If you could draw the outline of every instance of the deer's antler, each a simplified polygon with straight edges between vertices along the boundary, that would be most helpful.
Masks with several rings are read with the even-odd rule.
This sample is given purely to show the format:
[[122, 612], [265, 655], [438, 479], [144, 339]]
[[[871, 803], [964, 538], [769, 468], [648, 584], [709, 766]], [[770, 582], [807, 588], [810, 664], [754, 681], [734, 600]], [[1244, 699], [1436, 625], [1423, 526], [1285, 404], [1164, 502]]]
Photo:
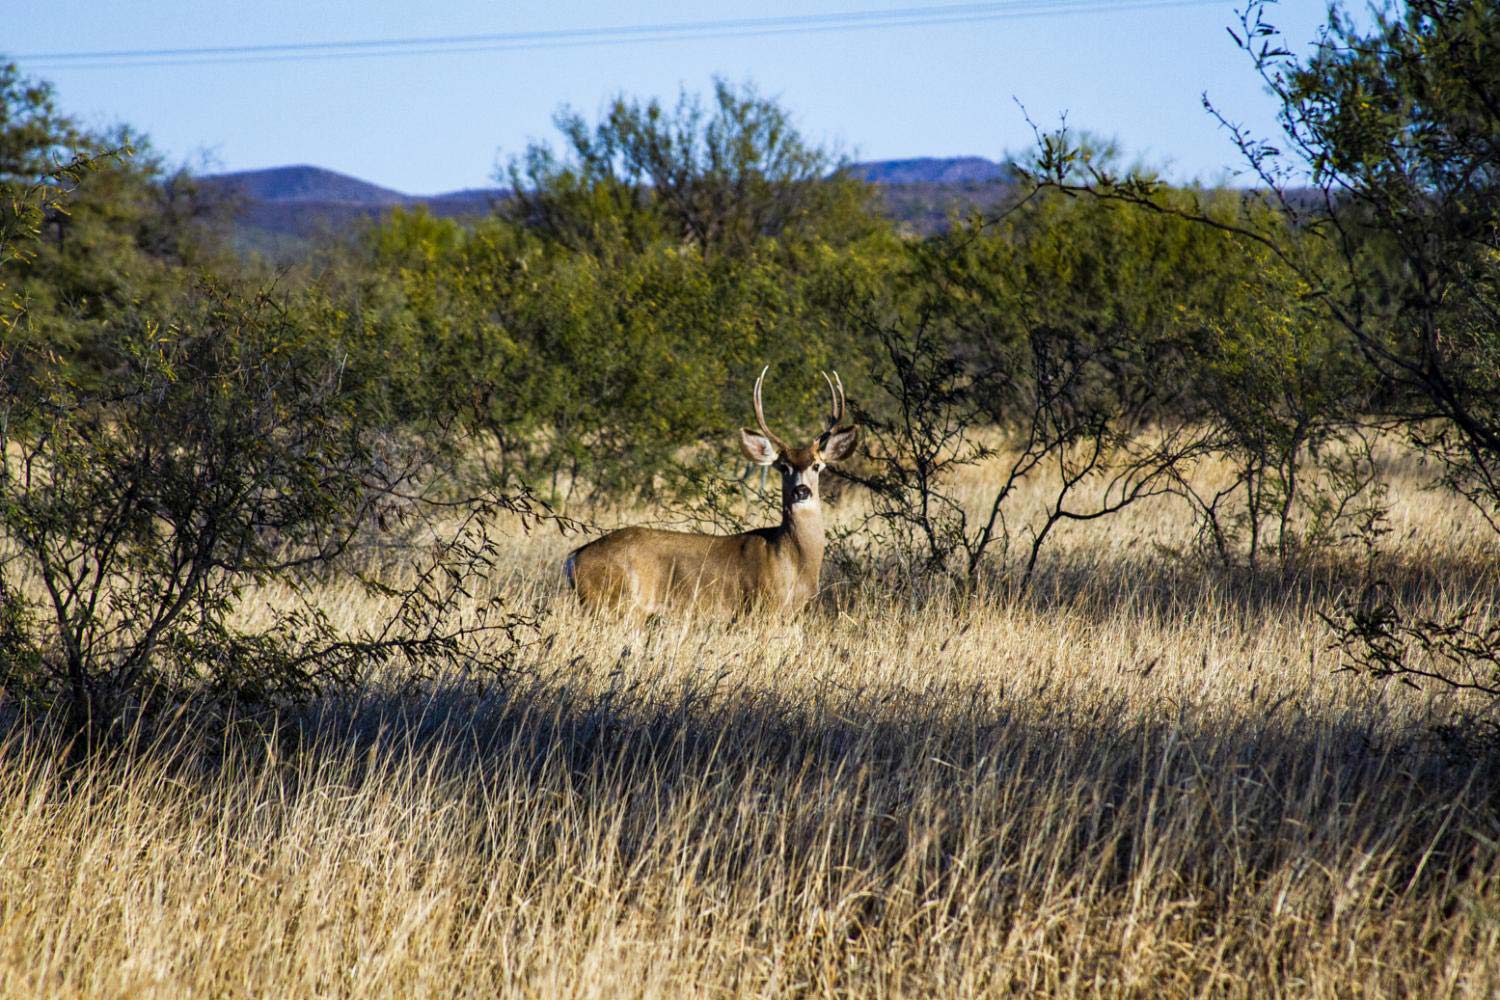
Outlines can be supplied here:
[[830, 389], [831, 399], [831, 410], [827, 425], [822, 437], [826, 439], [839, 425], [843, 420], [845, 412], [845, 400], [844, 391], [840, 377], [835, 369], [831, 378], [827, 372], [821, 372]]
[[782, 440], [769, 429], [764, 415], [762, 397], [763, 381], [770, 366], [766, 365], [755, 383], [753, 393], [754, 409], [759, 429], [766, 438], [776, 445], [778, 452], [785, 453], [787, 449]]

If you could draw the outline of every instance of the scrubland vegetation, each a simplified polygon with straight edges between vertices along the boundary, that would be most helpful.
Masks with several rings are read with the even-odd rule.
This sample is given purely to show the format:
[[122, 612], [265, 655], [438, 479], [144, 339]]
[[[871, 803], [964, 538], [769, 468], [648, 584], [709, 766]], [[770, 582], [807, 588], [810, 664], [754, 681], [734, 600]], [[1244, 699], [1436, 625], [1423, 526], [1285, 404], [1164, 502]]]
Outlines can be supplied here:
[[[1047, 129], [985, 211], [923, 238], [897, 232], [776, 103], [732, 83], [669, 107], [619, 98], [597, 120], [561, 113], [562, 150], [534, 147], [511, 163], [512, 199], [472, 226], [401, 212], [280, 272], [226, 250], [226, 211], [129, 131], [89, 132], [13, 66], [0, 72], [0, 275], [0, 990], [10, 995], [743, 995], [1488, 996], [1500, 989], [1500, 613], [1500, 116], [1500, 21], [1491, 5], [1420, 0], [1356, 28], [1333, 10], [1325, 42], [1306, 56], [1282, 50], [1254, 4], [1234, 34], [1284, 109], [1279, 146], [1231, 129], [1253, 177], [1243, 191], [1168, 186], [1086, 133]], [[724, 531], [775, 519], [731, 452], [763, 364], [777, 426], [810, 426], [825, 367], [840, 370], [864, 437], [834, 488], [823, 592], [804, 613], [588, 617], [563, 587], [561, 557], [591, 531], [639, 521]]]
[[[904, 602], [840, 575], [826, 601], [795, 619], [590, 620], [562, 590], [557, 566], [568, 541], [544, 533], [507, 543], [494, 585], [551, 611], [509, 678], [442, 677], [416, 694], [399, 671], [281, 719], [281, 728], [195, 742], [172, 727], [157, 740], [70, 766], [44, 738], [17, 733], [6, 744], [0, 879], [6, 900], [0, 976], [9, 995], [586, 995], [959, 995], [1052, 993], [1129, 996], [1487, 996], [1500, 984], [1500, 832], [1494, 764], [1456, 757], [1431, 731], [1458, 707], [1448, 691], [1350, 683], [1321, 619], [1334, 583], [1319, 571], [1288, 580], [1189, 573], [1155, 547], [1164, 539], [1186, 543], [1180, 511], [1168, 503], [1062, 538], [1027, 596]], [[1495, 589], [1495, 544], [1489, 528], [1403, 476], [1396, 489], [1387, 571], [1419, 606], [1438, 614]], [[345, 590], [325, 596], [339, 618], [380, 618], [380, 606]]]

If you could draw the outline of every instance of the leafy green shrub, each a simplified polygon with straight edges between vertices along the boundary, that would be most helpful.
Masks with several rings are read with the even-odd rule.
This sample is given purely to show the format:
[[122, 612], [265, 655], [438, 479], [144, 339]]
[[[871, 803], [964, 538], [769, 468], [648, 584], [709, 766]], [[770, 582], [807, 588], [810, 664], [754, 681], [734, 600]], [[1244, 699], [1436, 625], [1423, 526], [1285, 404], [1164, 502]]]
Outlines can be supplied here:
[[690, 246], [707, 255], [745, 253], [767, 238], [793, 242], [809, 239], [843, 245], [878, 228], [868, 186], [840, 172], [841, 160], [802, 139], [786, 110], [748, 85], [738, 86], [716, 79], [711, 106], [684, 89], [671, 112], [655, 99], [644, 103], [617, 96], [594, 127], [576, 112], [565, 108], [554, 119], [567, 144], [561, 156], [544, 144], [533, 144], [504, 174], [514, 192], [506, 214], [552, 241], [578, 250], [638, 252], [658, 242]]
[[[842, 249], [814, 241], [787, 247], [769, 239], [736, 255], [705, 256], [664, 240], [635, 251], [574, 249], [495, 218], [469, 228], [421, 214], [398, 213], [373, 232], [366, 260], [353, 262], [347, 287], [328, 296], [326, 311], [349, 329], [350, 377], [396, 420], [417, 425], [447, 416], [481, 437], [482, 475], [524, 478], [563, 497], [581, 487], [596, 496], [655, 495], [681, 472], [681, 463], [720, 453], [746, 418], [749, 386], [762, 365], [789, 373], [862, 365], [839, 310], [828, 305], [886, 265], [896, 245], [881, 235]], [[822, 406], [816, 380], [795, 377], [782, 384], [781, 410], [790, 421]]]
[[[141, 705], [206, 697], [225, 703], [293, 698], [356, 679], [381, 661], [401, 656], [419, 670], [436, 663], [492, 667], [504, 662], [506, 644], [475, 641], [497, 631], [513, 635], [525, 623], [492, 601], [480, 601], [477, 617], [458, 621], [453, 610], [489, 561], [491, 513], [545, 514], [522, 493], [497, 494], [472, 502], [433, 496], [418, 485], [429, 464], [424, 438], [382, 422], [343, 381], [349, 353], [315, 318], [273, 298], [202, 278], [170, 304], [118, 310], [93, 330], [88, 366], [32, 326], [24, 300], [11, 306], [0, 334], [0, 685], [7, 699], [55, 712], [80, 730], [95, 731]], [[428, 537], [413, 583], [393, 586], [346, 558], [353, 544], [382, 521], [421, 519], [425, 514], [458, 520], [457, 530]], [[90, 162], [82, 160], [29, 186], [6, 185], [8, 211], [0, 222], [6, 262], [27, 261], [49, 208], [62, 208]], [[311, 598], [313, 584], [346, 573], [393, 603], [389, 619], [353, 632], [336, 629]], [[237, 614], [256, 588], [275, 582], [288, 594], [262, 629], [242, 626]]]

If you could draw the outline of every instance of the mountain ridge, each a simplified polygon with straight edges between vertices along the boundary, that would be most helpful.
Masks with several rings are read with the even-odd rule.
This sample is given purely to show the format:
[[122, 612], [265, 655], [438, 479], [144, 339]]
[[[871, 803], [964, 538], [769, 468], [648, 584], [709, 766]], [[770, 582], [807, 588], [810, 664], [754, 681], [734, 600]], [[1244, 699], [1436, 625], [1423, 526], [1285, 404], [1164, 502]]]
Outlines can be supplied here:
[[850, 163], [844, 170], [848, 174], [878, 186], [900, 186], [918, 184], [956, 185], [1001, 182], [1009, 177], [1008, 165], [976, 156], [959, 156], [955, 157], [923, 157]]
[[299, 164], [207, 175], [200, 180], [212, 188], [223, 190], [247, 200], [266, 202], [318, 202], [383, 206], [396, 206], [411, 200], [410, 196], [337, 171], [306, 164]]
[[[321, 202], [391, 207], [436, 201], [467, 201], [482, 197], [504, 196], [506, 188], [468, 188], [425, 195], [404, 193], [342, 172], [307, 164], [296, 164], [204, 175], [201, 181], [257, 201], [286, 202]], [[842, 168], [845, 173], [876, 185], [961, 184], [1001, 181], [1006, 177], [1006, 165], [977, 156], [927, 157], [854, 162]]]
[[[330, 169], [305, 163], [204, 175], [199, 181], [209, 192], [223, 195], [233, 206], [237, 243], [244, 248], [280, 257], [295, 256], [317, 237], [359, 227], [394, 209], [423, 209], [440, 217], [473, 218], [488, 214], [511, 193], [505, 188], [469, 188], [428, 195], [409, 194]], [[886, 214], [916, 232], [932, 232], [945, 226], [950, 211], [987, 204], [1000, 198], [1007, 175], [1006, 165], [975, 156], [925, 157], [850, 163], [842, 170], [875, 186]]]

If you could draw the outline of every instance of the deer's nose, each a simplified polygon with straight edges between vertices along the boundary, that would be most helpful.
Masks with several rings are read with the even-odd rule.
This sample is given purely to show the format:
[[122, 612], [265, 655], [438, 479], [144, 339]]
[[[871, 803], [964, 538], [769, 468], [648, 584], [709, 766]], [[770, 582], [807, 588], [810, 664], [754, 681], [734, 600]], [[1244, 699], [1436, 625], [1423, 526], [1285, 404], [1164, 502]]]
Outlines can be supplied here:
[[812, 497], [812, 492], [810, 488], [804, 485], [799, 485], [792, 490], [792, 499], [794, 503], [802, 502], [808, 500]]

